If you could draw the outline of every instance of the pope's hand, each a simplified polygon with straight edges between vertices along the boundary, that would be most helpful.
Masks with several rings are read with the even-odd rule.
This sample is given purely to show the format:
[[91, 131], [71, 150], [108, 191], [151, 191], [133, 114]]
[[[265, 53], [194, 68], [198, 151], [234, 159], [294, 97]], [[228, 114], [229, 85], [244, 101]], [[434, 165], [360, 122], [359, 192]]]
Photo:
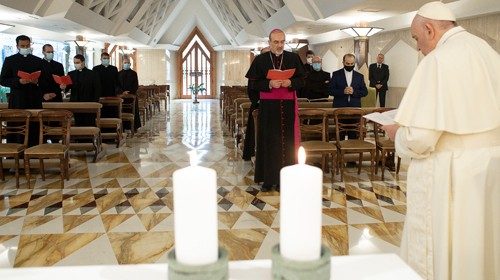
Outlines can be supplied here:
[[399, 130], [399, 126], [398, 124], [395, 124], [391, 125], [385, 125], [381, 127], [387, 134], [390, 139], [394, 141], [398, 128]]

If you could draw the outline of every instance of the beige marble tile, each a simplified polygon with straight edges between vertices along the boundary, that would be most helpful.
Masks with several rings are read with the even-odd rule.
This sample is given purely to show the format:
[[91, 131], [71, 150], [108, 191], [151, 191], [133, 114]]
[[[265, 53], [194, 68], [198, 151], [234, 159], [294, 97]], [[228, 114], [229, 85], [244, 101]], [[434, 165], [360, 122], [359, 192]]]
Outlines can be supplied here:
[[140, 219], [147, 231], [149, 231], [156, 226], [162, 221], [172, 214], [166, 213], [152, 213], [150, 214], [138, 214], [138, 215]]
[[228, 250], [230, 260], [243, 260], [254, 259], [259, 249], [261, 244], [265, 237], [269, 229], [233, 229], [231, 230], [219, 230], [219, 242], [221, 246]]
[[98, 215], [67, 215], [63, 216], [63, 222], [64, 232], [67, 232], [83, 224], [97, 216]]
[[67, 234], [46, 234], [22, 235], [19, 242], [18, 251], [15, 261], [14, 266], [17, 267], [42, 266], [50, 266], [76, 251], [101, 235], [100, 233], [95, 233], [73, 234], [65, 233]]
[[111, 231], [114, 228], [133, 216], [135, 215], [131, 214], [109, 214], [111, 215], [102, 214], [101, 217], [104, 227], [106, 231], [107, 232]]
[[332, 255], [348, 255], [348, 236], [347, 225], [331, 225], [329, 226], [322, 226], [322, 243], [329, 247]]
[[52, 205], [58, 202], [62, 202], [62, 191], [57, 191], [44, 196], [39, 198], [35, 200], [30, 201], [29, 206], [26, 214], [30, 214]]
[[147, 232], [143, 233], [108, 233], [108, 235], [110, 242], [119, 264], [154, 263], [166, 252], [172, 248], [174, 244], [173, 232]]

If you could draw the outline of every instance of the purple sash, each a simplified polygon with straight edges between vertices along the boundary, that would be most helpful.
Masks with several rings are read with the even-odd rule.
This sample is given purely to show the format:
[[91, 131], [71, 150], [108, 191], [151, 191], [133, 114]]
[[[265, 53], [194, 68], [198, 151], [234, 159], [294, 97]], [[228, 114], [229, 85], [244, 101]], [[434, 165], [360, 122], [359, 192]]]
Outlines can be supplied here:
[[260, 92], [260, 100], [294, 100], [295, 109], [294, 116], [294, 140], [295, 154], [297, 158], [297, 152], [300, 145], [301, 136], [300, 133], [298, 114], [298, 105], [296, 93], [294, 90], [290, 91], [286, 88], [280, 87], [282, 88], [273, 88], [268, 92]]

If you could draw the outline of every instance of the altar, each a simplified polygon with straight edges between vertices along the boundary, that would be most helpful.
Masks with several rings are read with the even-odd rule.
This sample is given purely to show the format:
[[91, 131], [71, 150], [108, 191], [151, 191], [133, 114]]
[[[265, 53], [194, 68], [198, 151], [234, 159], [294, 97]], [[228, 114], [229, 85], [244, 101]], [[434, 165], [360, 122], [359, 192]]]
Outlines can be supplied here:
[[[65, 280], [69, 279], [76, 280], [86, 280], [90, 279], [97, 280], [135, 280], [139, 279], [158, 280], [167, 280], [168, 264], [139, 264], [137, 265], [113, 265], [91, 266], [64, 266], [4, 269], [0, 269], [0, 279], [17, 280]], [[394, 254], [375, 254], [371, 255], [337, 256], [331, 258], [331, 279], [338, 280], [356, 280], [360, 279], [379, 280], [418, 280], [422, 279], [398, 256]], [[271, 280], [271, 260], [234, 261], [229, 262], [229, 279], [236, 280]]]

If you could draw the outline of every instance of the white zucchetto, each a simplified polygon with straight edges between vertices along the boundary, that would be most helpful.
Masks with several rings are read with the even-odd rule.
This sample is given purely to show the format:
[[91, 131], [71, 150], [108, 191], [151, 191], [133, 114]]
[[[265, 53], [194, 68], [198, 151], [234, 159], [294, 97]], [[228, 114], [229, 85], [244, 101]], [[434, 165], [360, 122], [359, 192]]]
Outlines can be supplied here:
[[443, 3], [439, 1], [434, 1], [425, 4], [418, 10], [417, 15], [430, 19], [435, 20], [456, 21], [456, 17], [455, 16], [447, 6]]

